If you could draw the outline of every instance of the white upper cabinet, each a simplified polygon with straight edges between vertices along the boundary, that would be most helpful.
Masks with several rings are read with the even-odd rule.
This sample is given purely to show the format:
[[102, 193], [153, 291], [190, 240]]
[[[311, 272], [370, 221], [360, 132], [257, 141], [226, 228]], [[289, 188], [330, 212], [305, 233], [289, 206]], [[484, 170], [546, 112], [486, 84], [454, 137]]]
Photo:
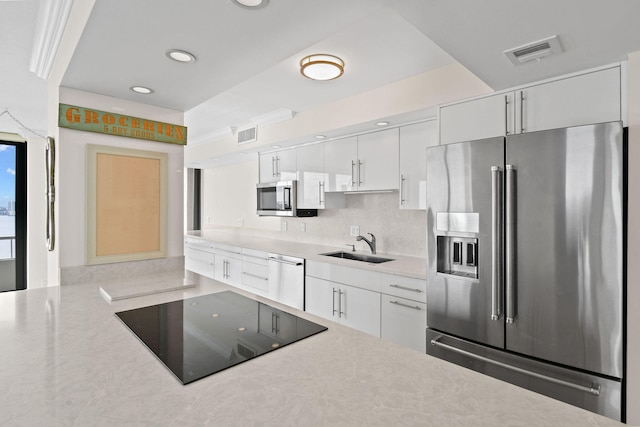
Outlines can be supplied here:
[[426, 122], [400, 127], [400, 180], [399, 203], [400, 209], [426, 209], [426, 148], [431, 146], [438, 145], [438, 129], [436, 120], [431, 120]]
[[534, 86], [516, 91], [517, 108], [516, 112], [516, 131], [520, 133], [621, 120], [621, 85], [620, 66]]
[[508, 93], [488, 96], [441, 107], [439, 111], [440, 137], [440, 144], [444, 144], [507, 135], [513, 133], [514, 126], [513, 93]]
[[622, 116], [621, 79], [621, 66], [615, 66], [529, 86], [510, 91], [443, 106], [439, 108], [440, 142], [442, 144], [529, 132], [621, 120]]
[[327, 179], [327, 174], [325, 174], [325, 147], [323, 143], [306, 146], [297, 147], [297, 175], [298, 185], [297, 202], [299, 208], [310, 209], [340, 208], [345, 206], [343, 194], [326, 193]]
[[325, 149], [325, 160], [326, 186], [325, 191], [330, 192], [341, 192], [353, 190], [357, 188], [357, 184], [355, 180], [357, 179], [355, 162], [357, 162], [358, 148], [358, 142], [357, 137], [352, 137], [331, 141], [324, 143]]
[[288, 181], [295, 180], [297, 172], [296, 155], [296, 149], [289, 149], [276, 152], [260, 153], [259, 158], [259, 175], [260, 183], [276, 182], [281, 181]]
[[362, 135], [358, 136], [358, 157], [353, 169], [357, 170], [357, 191], [390, 190], [397, 190], [399, 186], [398, 178], [399, 174], [399, 128], [385, 130]]

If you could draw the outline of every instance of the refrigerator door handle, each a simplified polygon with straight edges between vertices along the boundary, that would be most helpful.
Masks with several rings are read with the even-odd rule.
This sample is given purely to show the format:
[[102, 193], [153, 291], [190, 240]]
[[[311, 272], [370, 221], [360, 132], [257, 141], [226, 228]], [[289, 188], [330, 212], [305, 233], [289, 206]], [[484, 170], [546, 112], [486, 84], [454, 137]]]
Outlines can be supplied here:
[[516, 203], [516, 168], [508, 163], [505, 167], [506, 175], [506, 213], [505, 211], [506, 246], [506, 323], [511, 324], [515, 322], [516, 315], [515, 292], [515, 263], [516, 259], [515, 254], [515, 249]]
[[503, 286], [502, 261], [502, 242], [501, 235], [502, 213], [502, 206], [501, 171], [499, 166], [491, 166], [492, 184], [492, 229], [491, 233], [492, 245], [492, 266], [491, 309], [491, 320], [496, 321], [500, 319], [501, 314], [501, 291]]

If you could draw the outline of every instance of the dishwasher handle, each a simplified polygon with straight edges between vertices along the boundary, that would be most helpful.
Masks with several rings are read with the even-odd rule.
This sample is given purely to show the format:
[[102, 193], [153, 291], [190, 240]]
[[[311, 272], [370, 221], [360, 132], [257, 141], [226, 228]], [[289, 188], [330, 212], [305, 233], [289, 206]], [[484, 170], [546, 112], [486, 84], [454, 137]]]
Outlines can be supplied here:
[[303, 261], [289, 261], [284, 259], [271, 256], [269, 256], [269, 261], [274, 261], [280, 263], [286, 264], [288, 265], [299, 266], [303, 265]]

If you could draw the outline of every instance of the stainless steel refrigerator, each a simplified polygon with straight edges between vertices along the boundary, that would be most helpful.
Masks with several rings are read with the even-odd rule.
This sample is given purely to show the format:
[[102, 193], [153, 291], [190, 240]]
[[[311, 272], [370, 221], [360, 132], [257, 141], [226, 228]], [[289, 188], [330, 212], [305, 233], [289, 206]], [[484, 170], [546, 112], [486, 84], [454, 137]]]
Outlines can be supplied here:
[[622, 401], [624, 379], [623, 342], [625, 179], [623, 131], [621, 123], [612, 122], [438, 146], [427, 149], [427, 353], [618, 420], [624, 420]]

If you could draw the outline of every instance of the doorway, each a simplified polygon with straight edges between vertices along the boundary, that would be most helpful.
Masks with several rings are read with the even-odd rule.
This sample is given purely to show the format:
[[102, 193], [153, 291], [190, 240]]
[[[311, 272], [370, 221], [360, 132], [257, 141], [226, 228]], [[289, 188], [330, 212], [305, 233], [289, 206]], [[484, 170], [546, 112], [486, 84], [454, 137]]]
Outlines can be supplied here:
[[26, 256], [27, 234], [26, 222], [27, 216], [27, 174], [26, 143], [0, 140], [0, 292], [26, 289]]

